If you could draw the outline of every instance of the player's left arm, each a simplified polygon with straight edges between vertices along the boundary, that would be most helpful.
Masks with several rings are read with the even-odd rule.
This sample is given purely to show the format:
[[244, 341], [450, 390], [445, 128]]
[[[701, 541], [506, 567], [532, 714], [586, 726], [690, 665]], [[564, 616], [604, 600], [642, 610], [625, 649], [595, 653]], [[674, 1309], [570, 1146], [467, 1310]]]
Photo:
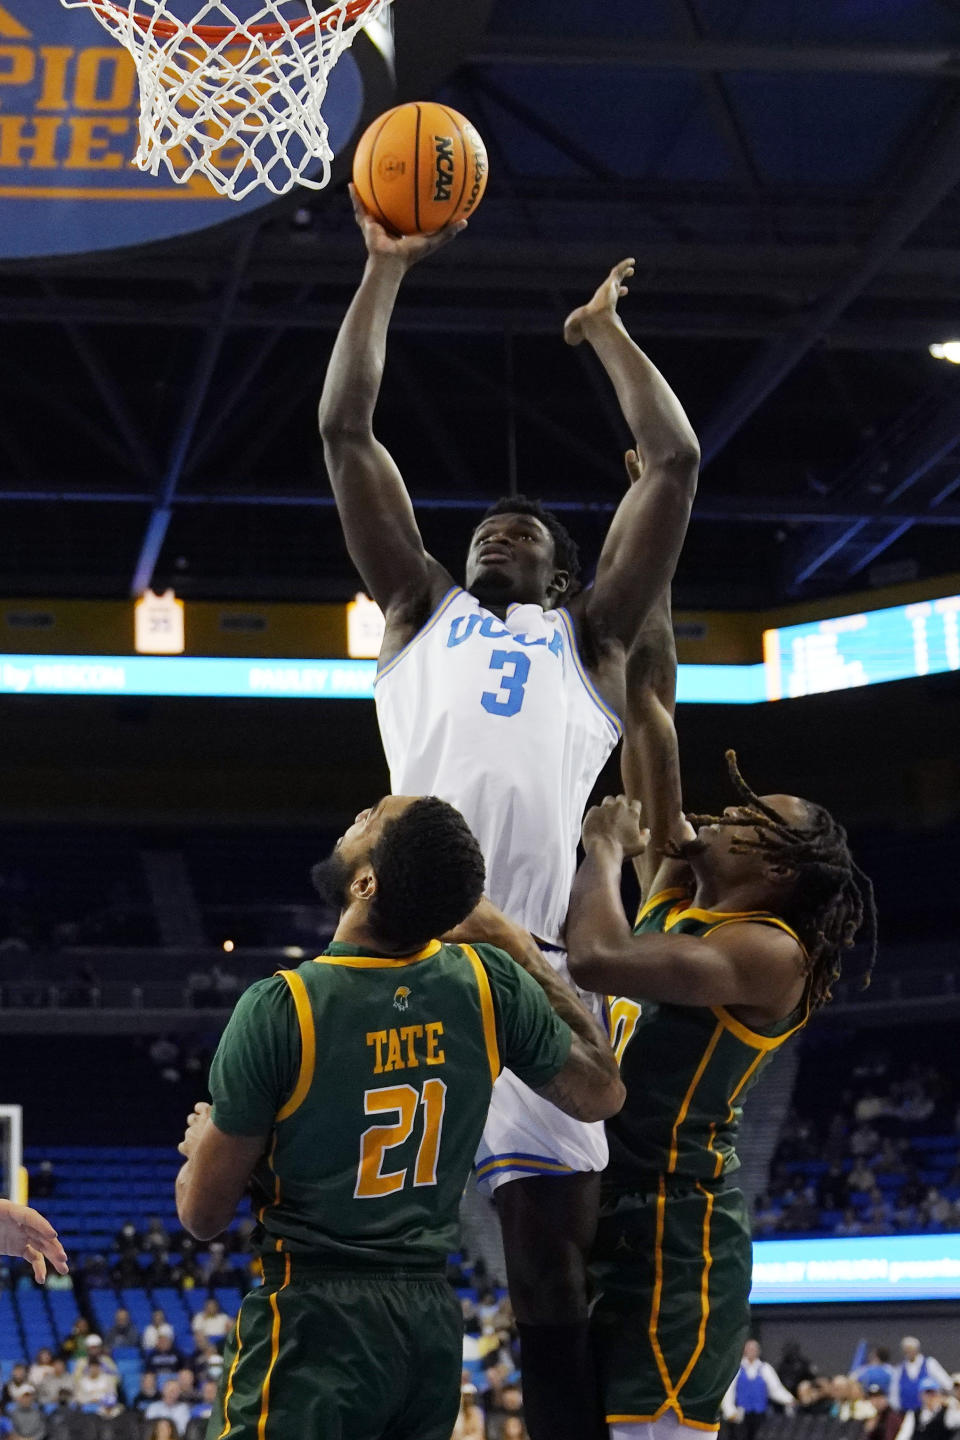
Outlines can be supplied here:
[[700, 450], [695, 432], [673, 390], [655, 366], [630, 337], [617, 312], [618, 300], [628, 291], [624, 282], [633, 272], [634, 260], [626, 259], [614, 268], [589, 302], [568, 316], [563, 335], [572, 346], [585, 341], [593, 347], [613, 385], [637, 449], [627, 455], [633, 482], [614, 516], [601, 555], [594, 584], [580, 603], [587, 624], [600, 643], [611, 639], [630, 646], [655, 603], [671, 583], [688, 524], [699, 472]]
[[569, 970], [578, 985], [597, 992], [657, 1002], [701, 1006], [748, 1006], [753, 1011], [769, 1011], [773, 1019], [789, 1012], [798, 1001], [803, 973], [803, 956], [797, 941], [781, 929], [749, 922], [725, 926], [706, 938], [682, 933], [648, 932], [634, 935], [623, 908], [620, 885], [623, 862], [639, 852], [645, 842], [637, 802], [609, 798], [587, 813], [582, 838], [587, 855], [575, 878], [566, 930]]
[[188, 1119], [186, 1133], [178, 1148], [186, 1161], [176, 1179], [176, 1200], [178, 1216], [186, 1231], [199, 1241], [209, 1241], [224, 1231], [230, 1224], [255, 1168], [266, 1148], [268, 1133], [253, 1136], [231, 1135], [220, 1130], [211, 1118], [211, 1106], [206, 1102], [198, 1102]]

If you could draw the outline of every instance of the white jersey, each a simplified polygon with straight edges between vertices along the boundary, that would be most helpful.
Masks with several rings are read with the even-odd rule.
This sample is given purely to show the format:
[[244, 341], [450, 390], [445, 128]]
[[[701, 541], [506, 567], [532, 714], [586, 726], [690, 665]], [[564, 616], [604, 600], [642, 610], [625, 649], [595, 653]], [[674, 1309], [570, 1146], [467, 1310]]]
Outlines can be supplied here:
[[460, 809], [480, 843], [487, 869], [486, 893], [509, 916], [545, 942], [559, 941], [576, 866], [576, 853], [584, 807], [598, 775], [621, 734], [620, 722], [595, 692], [579, 658], [572, 623], [566, 611], [545, 611], [536, 604], [512, 605], [503, 622], [460, 588], [453, 588], [410, 643], [378, 673], [375, 694], [380, 729], [394, 794], [436, 795]]

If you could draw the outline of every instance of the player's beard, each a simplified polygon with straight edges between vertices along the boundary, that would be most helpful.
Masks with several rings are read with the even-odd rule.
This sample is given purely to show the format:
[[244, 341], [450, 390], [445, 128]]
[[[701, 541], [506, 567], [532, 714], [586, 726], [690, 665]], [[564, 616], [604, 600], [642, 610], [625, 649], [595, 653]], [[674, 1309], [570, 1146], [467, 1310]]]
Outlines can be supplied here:
[[314, 865], [311, 871], [311, 881], [321, 898], [341, 912], [347, 907], [349, 883], [352, 877], [352, 871], [342, 858], [338, 850], [334, 850], [328, 857]]

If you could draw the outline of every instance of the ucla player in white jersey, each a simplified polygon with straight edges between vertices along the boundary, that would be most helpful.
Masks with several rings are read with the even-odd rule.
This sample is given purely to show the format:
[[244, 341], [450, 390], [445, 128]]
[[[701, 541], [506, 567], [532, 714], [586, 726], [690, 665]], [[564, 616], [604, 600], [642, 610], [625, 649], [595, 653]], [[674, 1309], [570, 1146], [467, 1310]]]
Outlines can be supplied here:
[[[617, 264], [589, 302], [570, 314], [563, 334], [569, 344], [591, 343], [613, 384], [636, 444], [643, 478], [629, 489], [612, 522], [591, 588], [580, 589], [576, 547], [559, 521], [537, 503], [516, 496], [496, 503], [482, 520], [471, 539], [463, 587], [425, 550], [408, 494], [393, 459], [373, 433], [373, 417], [384, 368], [388, 325], [403, 277], [410, 266], [453, 238], [462, 225], [431, 237], [392, 237], [353, 198], [368, 251], [366, 269], [331, 356], [319, 413], [326, 459], [350, 555], [387, 620], [376, 691], [380, 727], [395, 793], [436, 794], [461, 810], [481, 843], [492, 901], [535, 936], [556, 968], [566, 971], [560, 937], [575, 868], [580, 820], [591, 788], [621, 734], [626, 652], [673, 573], [695, 493], [699, 451], [694, 433], [670, 387], [628, 335], [616, 311], [634, 262]], [[586, 1254], [595, 1229], [599, 1176], [608, 1158], [602, 1127], [562, 1116], [507, 1074], [496, 1084], [477, 1174], [496, 1199], [503, 1229], [511, 1297], [522, 1335], [525, 1413], [533, 1440], [589, 1440], [597, 1414], [587, 1332]]]

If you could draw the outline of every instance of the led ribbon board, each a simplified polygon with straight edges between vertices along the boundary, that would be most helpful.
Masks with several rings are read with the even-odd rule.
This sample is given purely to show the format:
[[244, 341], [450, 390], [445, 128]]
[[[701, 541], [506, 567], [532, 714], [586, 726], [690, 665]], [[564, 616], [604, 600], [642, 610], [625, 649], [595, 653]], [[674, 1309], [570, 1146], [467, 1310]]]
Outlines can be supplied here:
[[753, 1242], [753, 1286], [750, 1297], [751, 1305], [955, 1299], [960, 1295], [960, 1233], [766, 1241]]
[[[343, 659], [274, 659], [126, 656], [28, 655], [0, 654], [0, 694], [173, 696], [296, 699], [373, 699], [376, 661]], [[705, 703], [751, 703], [763, 699], [763, 666], [690, 665], [679, 667], [678, 700]]]
[[953, 596], [765, 631], [764, 648], [767, 699], [778, 700], [960, 670], [960, 596]]

